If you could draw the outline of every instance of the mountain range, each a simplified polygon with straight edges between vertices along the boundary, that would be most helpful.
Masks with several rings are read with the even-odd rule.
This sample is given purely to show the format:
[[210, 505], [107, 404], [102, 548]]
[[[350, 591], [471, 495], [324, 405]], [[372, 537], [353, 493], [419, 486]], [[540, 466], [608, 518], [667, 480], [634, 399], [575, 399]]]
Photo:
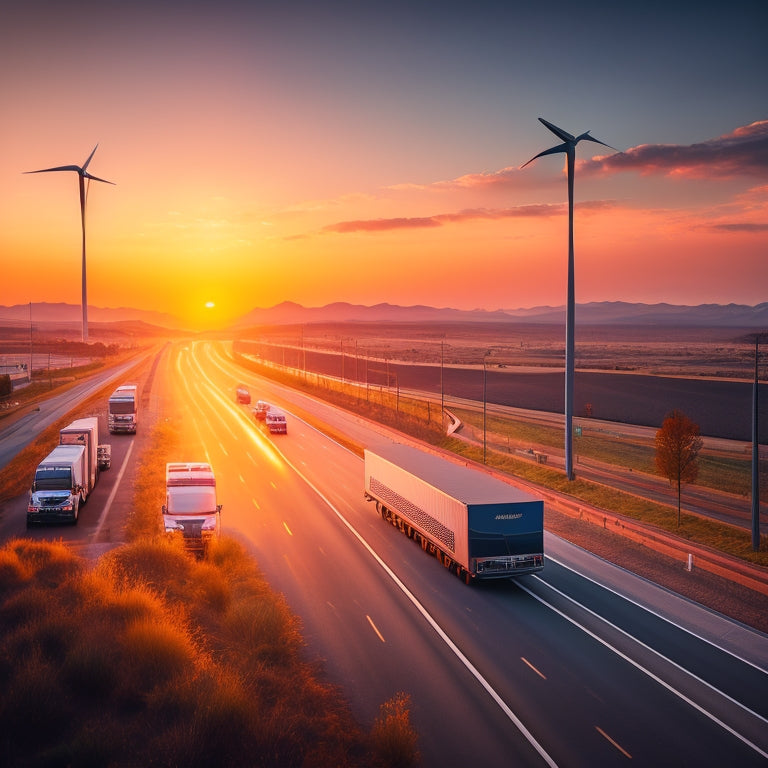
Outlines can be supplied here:
[[[405, 307], [385, 303], [369, 306], [337, 302], [320, 307], [308, 308], [292, 302], [284, 302], [270, 308], [253, 310], [238, 320], [234, 327], [242, 328], [262, 325], [291, 324], [375, 322], [381, 323], [494, 322], [518, 322], [552, 324], [565, 324], [565, 307], [541, 306], [527, 309], [465, 310], [418, 305]], [[588, 325], [618, 324], [631, 325], [687, 326], [717, 326], [747, 328], [768, 328], [768, 301], [754, 306], [731, 304], [705, 304], [694, 306], [673, 305], [665, 303], [651, 304], [620, 302], [594, 302], [576, 305], [576, 321]]]
[[[487, 310], [463, 310], [451, 308], [437, 308], [424, 305], [401, 306], [384, 303], [369, 306], [338, 302], [319, 307], [305, 307], [289, 300], [268, 308], [255, 308], [232, 324], [233, 330], [265, 325], [284, 325], [334, 323], [417, 323], [422, 324], [459, 322], [565, 324], [565, 307], [540, 306], [531, 308]], [[768, 329], [768, 301], [753, 306], [737, 304], [705, 304], [690, 306], [664, 303], [648, 304], [616, 301], [578, 304], [576, 308], [576, 321], [584, 325], [637, 325], [752, 328]], [[0, 306], [0, 328], [26, 326], [32, 321], [36, 325], [66, 325], [79, 326], [82, 318], [80, 305], [45, 302], [10, 306]], [[88, 306], [89, 323], [135, 322], [173, 330], [182, 330], [185, 323], [169, 313], [127, 308], [104, 308]]]

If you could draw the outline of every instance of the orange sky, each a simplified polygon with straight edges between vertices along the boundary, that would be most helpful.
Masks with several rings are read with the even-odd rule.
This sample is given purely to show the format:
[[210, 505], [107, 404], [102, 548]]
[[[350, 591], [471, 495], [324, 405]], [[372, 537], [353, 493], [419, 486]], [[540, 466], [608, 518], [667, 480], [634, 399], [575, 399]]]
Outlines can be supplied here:
[[[54, 3], [46, 16], [15, 9], [0, 30], [2, 70], [0, 97], [9, 111], [0, 128], [1, 305], [80, 301], [80, 228], [76, 173], [22, 174], [26, 171], [84, 162], [97, 142], [99, 146], [87, 171], [116, 185], [91, 183], [87, 214], [88, 300], [93, 307], [127, 306], [169, 312], [195, 327], [225, 324], [254, 308], [290, 300], [312, 307], [336, 301], [496, 309], [564, 304], [567, 248], [567, 196], [562, 155], [547, 156], [520, 170], [533, 155], [559, 142], [536, 118], [542, 116], [577, 135], [586, 130], [623, 151], [619, 156], [597, 144], [579, 143], [576, 182], [576, 300], [755, 304], [768, 300], [768, 125], [764, 99], [765, 47], [759, 34], [741, 30], [739, 58], [710, 74], [705, 42], [741, 18], [706, 16], [688, 33], [689, 57], [658, 40], [657, 55], [667, 74], [635, 71], [645, 52], [622, 49], [623, 60], [609, 74], [595, 50], [609, 47], [610, 20], [596, 13], [574, 38], [562, 39], [557, 56], [584, 55], [583, 85], [563, 90], [557, 71], [530, 63], [536, 46], [511, 52], [490, 17], [423, 19], [412, 16], [401, 30], [391, 16], [315, 17], [298, 24], [274, 9], [259, 16], [248, 3], [224, 3], [214, 17], [201, 5], [189, 14], [156, 16], [152, 6], [64, 13]], [[530, 42], [549, 28], [545, 17], [529, 11]], [[610, 81], [622, 82], [627, 93], [617, 100]], [[690, 81], [686, 107], [679, 97], [687, 77]], [[701, 78], [691, 78], [691, 59], [702, 68]], [[520, 76], [524, 62], [537, 90]], [[636, 20], [653, 32], [653, 18]]]

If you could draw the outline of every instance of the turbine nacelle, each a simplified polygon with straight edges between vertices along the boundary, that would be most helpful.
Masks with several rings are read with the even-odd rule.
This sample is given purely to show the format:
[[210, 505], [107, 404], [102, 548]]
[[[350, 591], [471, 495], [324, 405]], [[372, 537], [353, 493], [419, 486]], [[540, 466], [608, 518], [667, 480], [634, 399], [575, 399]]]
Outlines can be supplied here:
[[540, 117], [539, 121], [553, 133], [564, 142], [547, 150], [540, 152], [520, 167], [523, 168], [536, 159], [545, 155], [560, 153], [566, 153], [575, 152], [575, 147], [580, 141], [585, 140], [600, 144], [616, 151], [615, 148], [608, 144], [591, 136], [589, 130], [576, 137], [555, 125]]

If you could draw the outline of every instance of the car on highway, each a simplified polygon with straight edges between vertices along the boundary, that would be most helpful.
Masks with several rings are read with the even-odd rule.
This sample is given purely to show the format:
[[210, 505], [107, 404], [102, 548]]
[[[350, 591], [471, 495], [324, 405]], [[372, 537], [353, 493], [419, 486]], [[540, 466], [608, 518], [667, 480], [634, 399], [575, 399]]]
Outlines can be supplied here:
[[264, 421], [266, 418], [266, 416], [270, 409], [270, 404], [263, 400], [259, 400], [253, 410], [253, 413], [256, 420], [260, 421]]
[[236, 390], [236, 399], [238, 403], [245, 404], [250, 404], [251, 400], [251, 396], [249, 390], [243, 385], [239, 385]]

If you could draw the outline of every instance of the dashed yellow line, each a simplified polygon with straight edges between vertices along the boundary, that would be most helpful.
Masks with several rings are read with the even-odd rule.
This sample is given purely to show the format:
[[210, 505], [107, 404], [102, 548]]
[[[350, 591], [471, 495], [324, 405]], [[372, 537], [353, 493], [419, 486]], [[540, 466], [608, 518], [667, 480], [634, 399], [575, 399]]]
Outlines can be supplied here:
[[521, 660], [533, 671], [543, 679], [546, 680], [546, 676], [524, 657], [521, 657]]
[[374, 623], [370, 616], [366, 614], [366, 618], [374, 631], [382, 643], [386, 642], [383, 636]]
[[632, 759], [632, 755], [624, 749], [602, 729], [598, 726], [595, 726], [596, 730], [610, 743], [628, 759]]

